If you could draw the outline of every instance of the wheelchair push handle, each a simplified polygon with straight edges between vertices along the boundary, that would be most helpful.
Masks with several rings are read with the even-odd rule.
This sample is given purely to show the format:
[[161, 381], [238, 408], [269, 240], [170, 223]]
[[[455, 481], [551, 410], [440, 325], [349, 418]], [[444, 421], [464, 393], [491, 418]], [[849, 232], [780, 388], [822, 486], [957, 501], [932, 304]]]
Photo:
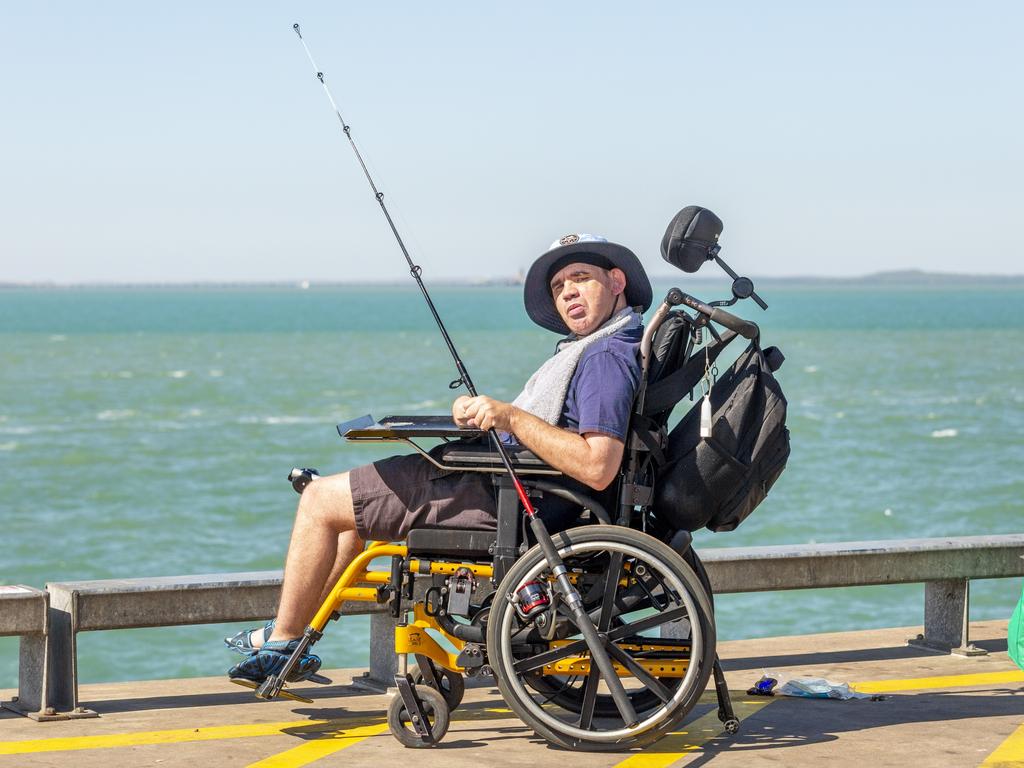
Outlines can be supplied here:
[[757, 324], [739, 317], [721, 308], [709, 305], [690, 295], [683, 292], [677, 288], [673, 288], [668, 293], [665, 302], [673, 306], [683, 304], [707, 316], [711, 320], [748, 339], [755, 340], [759, 335], [759, 328]]

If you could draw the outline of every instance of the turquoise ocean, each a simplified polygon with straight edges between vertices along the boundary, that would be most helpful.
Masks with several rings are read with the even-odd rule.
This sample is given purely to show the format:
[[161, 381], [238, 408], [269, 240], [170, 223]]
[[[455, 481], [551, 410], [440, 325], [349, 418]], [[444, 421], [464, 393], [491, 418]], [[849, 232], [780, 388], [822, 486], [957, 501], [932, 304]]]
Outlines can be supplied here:
[[[443, 413], [451, 400], [452, 363], [415, 286], [309, 288], [21, 288], [0, 290], [0, 583], [42, 586], [48, 581], [251, 571], [281, 568], [297, 498], [285, 478], [294, 465], [338, 472], [394, 452], [386, 446], [345, 444], [333, 425], [364, 414]], [[765, 344], [779, 345], [788, 358], [779, 375], [789, 399], [793, 451], [788, 467], [763, 505], [734, 533], [696, 535], [701, 548], [1023, 532], [1024, 528], [1024, 289], [1021, 282], [922, 286], [767, 281], [758, 287], [771, 306], [766, 313], [747, 301], [735, 310], [761, 323]], [[923, 585], [721, 595], [718, 601], [719, 634], [724, 639], [920, 624], [923, 619]], [[480, 391], [508, 400], [552, 349], [554, 337], [526, 320], [519, 287], [434, 287], [435, 300]], [[241, 627], [215, 625], [81, 634], [79, 641], [80, 676], [86, 682], [221, 674], [237, 659], [220, 642]], [[318, 647], [327, 668], [368, 663], [368, 620], [347, 617], [334, 625]], [[1020, 579], [974, 582], [971, 619], [1008, 618], [1021, 590]], [[0, 689], [17, 685], [17, 639], [0, 637]], [[679, 286], [705, 299], [721, 298], [721, 286], [680, 277]], [[656, 296], [672, 286], [661, 281]]]

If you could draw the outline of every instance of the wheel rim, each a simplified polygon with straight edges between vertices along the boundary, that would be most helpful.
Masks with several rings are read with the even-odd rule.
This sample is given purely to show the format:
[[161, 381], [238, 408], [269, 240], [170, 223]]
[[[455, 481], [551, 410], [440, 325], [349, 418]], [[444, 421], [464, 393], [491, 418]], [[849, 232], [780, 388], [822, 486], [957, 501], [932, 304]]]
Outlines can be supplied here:
[[[615, 554], [654, 569], [661, 580], [675, 607], [685, 609], [685, 616], [689, 619], [691, 644], [687, 671], [667, 702], [663, 702], [635, 726], [614, 728], [607, 730], [590, 730], [556, 716], [535, 699], [536, 693], [531, 691], [524, 679], [525, 675], [513, 668], [520, 659], [514, 657], [512, 639], [514, 634], [521, 629], [522, 623], [507, 599], [501, 601], [500, 616], [501, 671], [508, 685], [513, 688], [519, 701], [537, 720], [561, 734], [585, 741], [615, 742], [641, 734], [657, 726], [671, 716], [689, 692], [703, 655], [704, 637], [700, 620], [693, 620], [700, 615], [697, 605], [685, 584], [659, 555], [627, 543], [603, 539], [573, 543], [560, 549], [560, 557], [567, 560], [575, 556], [608, 553], [611, 557]], [[547, 562], [541, 556], [519, 580], [519, 584], [535, 579], [547, 569]]]

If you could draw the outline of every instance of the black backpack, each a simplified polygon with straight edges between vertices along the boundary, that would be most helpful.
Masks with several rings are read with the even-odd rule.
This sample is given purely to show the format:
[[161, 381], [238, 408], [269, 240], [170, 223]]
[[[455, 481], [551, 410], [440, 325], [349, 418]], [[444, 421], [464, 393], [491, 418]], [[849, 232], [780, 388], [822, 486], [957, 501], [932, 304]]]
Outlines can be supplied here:
[[[754, 340], [711, 389], [712, 423], [711, 437], [700, 437], [700, 398], [668, 435], [664, 450], [655, 452], [655, 477], [652, 510], [659, 521], [674, 528], [694, 531], [705, 525], [712, 531], [729, 531], [737, 527], [765, 497], [785, 467], [790, 451], [789, 432], [785, 425], [787, 401], [774, 374], [785, 359], [776, 346], [762, 350]], [[699, 350], [676, 370], [651, 383], [646, 393], [643, 413], [663, 423], [674, 405], [698, 383], [705, 367], [705, 351]], [[729, 332], [707, 346], [708, 357], [712, 362], [736, 335]]]

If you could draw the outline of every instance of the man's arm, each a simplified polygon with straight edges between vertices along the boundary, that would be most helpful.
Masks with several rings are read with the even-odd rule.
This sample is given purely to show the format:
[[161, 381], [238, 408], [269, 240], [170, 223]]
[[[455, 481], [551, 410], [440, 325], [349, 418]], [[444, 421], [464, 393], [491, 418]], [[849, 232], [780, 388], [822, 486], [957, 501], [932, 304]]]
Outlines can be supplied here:
[[453, 419], [461, 426], [473, 426], [486, 430], [492, 428], [513, 433], [520, 442], [551, 466], [597, 490], [604, 490], [614, 479], [622, 462], [624, 443], [618, 438], [596, 432], [579, 434], [551, 425], [535, 416], [512, 405], [484, 396], [474, 397], [461, 396], [452, 404]]

